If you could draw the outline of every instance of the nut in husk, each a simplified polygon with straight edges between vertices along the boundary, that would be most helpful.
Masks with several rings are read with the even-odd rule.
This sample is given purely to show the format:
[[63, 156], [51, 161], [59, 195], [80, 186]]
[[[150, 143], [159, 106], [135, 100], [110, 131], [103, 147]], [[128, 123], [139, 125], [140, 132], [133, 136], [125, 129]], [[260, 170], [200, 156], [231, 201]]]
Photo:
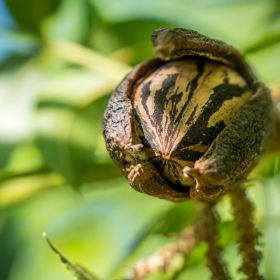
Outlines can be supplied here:
[[270, 128], [272, 104], [268, 90], [262, 83], [258, 82], [241, 54], [234, 48], [220, 41], [208, 38], [196, 32], [183, 29], [163, 29], [153, 31], [152, 39], [157, 57], [135, 67], [123, 80], [110, 98], [104, 117], [104, 134], [108, 151], [124, 173], [132, 187], [141, 192], [174, 201], [186, 200], [190, 197], [201, 200], [215, 200], [245, 178], [257, 162], [268, 140]]

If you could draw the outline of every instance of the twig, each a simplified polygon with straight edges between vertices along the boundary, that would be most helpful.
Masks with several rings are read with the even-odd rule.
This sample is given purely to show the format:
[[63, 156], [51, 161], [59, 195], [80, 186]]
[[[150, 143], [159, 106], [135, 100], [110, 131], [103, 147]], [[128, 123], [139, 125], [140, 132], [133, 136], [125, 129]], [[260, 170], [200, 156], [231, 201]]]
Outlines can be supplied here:
[[58, 41], [48, 42], [47, 49], [58, 56], [70, 62], [78, 64], [103, 74], [106, 77], [111, 79], [110, 82], [116, 83], [115, 87], [123, 77], [125, 75], [130, 71], [130, 67], [126, 64], [108, 57], [97, 52], [93, 50], [70, 41], [60, 40], [56, 40]]
[[199, 208], [197, 222], [195, 229], [197, 235], [201, 241], [205, 241], [208, 246], [208, 250], [206, 254], [207, 260], [207, 264], [212, 274], [211, 279], [216, 280], [226, 280], [231, 279], [226, 266], [222, 259], [222, 247], [218, 244], [219, 234], [217, 227], [218, 221], [217, 214], [214, 208], [215, 203], [206, 202], [202, 202], [199, 204]]
[[151, 256], [146, 259], [139, 261], [135, 266], [126, 280], [139, 280], [143, 279], [150, 274], [157, 271], [168, 271], [171, 265], [172, 261], [175, 257], [180, 257], [184, 258], [190, 253], [191, 249], [195, 247], [197, 243], [197, 239], [195, 235], [194, 227], [188, 227], [181, 233], [177, 242], [168, 245], [164, 247]]
[[156, 271], [168, 271], [174, 258], [178, 256], [185, 258], [194, 247], [201, 241], [205, 241], [208, 245], [207, 258], [207, 263], [209, 268], [212, 273], [212, 280], [226, 280], [230, 279], [226, 266], [222, 260], [222, 247], [218, 244], [219, 234], [217, 228], [218, 221], [216, 212], [214, 210], [214, 204], [204, 202], [199, 204], [199, 209], [195, 225], [187, 228], [182, 232], [178, 241], [163, 248], [148, 258], [140, 261], [136, 264], [127, 280], [141, 280]]
[[51, 242], [46, 233], [43, 233], [43, 237], [47, 242], [50, 247], [53, 251], [55, 253], [58, 255], [62, 263], [65, 264], [68, 270], [75, 274], [77, 280], [97, 280], [99, 279], [80, 265], [72, 262], [58, 249], [57, 249], [55, 245]]
[[244, 273], [248, 280], [256, 280], [265, 279], [260, 274], [258, 270], [261, 261], [262, 255], [261, 251], [256, 248], [259, 244], [259, 238], [260, 234], [256, 228], [254, 224], [253, 217], [254, 208], [252, 203], [246, 195], [245, 189], [237, 185], [230, 193], [231, 201], [233, 209], [233, 212], [237, 226], [237, 231], [239, 235], [239, 245], [238, 243], [239, 250], [242, 256], [242, 264], [239, 271]]

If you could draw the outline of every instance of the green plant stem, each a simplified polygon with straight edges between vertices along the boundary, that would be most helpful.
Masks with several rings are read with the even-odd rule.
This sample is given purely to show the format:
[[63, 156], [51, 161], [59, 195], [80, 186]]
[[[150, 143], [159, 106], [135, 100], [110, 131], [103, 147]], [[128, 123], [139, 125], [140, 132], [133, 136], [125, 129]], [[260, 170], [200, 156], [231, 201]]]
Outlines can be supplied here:
[[121, 79], [126, 75], [131, 68], [126, 64], [121, 62], [105, 56], [90, 49], [73, 42], [60, 40], [48, 44], [47, 50], [61, 58], [65, 60], [85, 67], [103, 75], [111, 79], [107, 82], [112, 82], [114, 85], [118, 84]]
[[53, 188], [64, 186], [65, 182], [64, 178], [57, 174], [52, 172], [47, 173], [43, 172], [41, 173], [35, 174], [19, 177], [12, 179], [8, 180], [0, 185], [0, 208], [8, 206], [23, 200], [43, 190]]

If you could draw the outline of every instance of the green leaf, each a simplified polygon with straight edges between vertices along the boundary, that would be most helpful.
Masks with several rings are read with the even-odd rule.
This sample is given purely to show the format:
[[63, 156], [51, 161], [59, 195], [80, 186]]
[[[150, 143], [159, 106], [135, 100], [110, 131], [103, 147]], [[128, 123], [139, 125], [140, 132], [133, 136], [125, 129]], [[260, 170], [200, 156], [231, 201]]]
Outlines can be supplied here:
[[175, 233], [179, 233], [182, 230], [188, 225], [189, 225], [196, 221], [194, 221], [196, 210], [195, 203], [192, 201], [187, 201], [187, 202], [175, 204], [173, 208], [171, 208], [169, 212], [165, 214], [166, 219], [164, 219], [160, 222], [155, 230], [156, 233], [165, 234]]
[[[119, 175], [108, 156], [102, 134], [103, 113], [108, 99], [107, 92], [113, 90], [120, 78], [128, 71], [128, 67], [124, 64], [103, 56], [79, 45], [67, 42], [59, 42], [48, 49], [44, 56], [46, 60], [48, 56], [55, 57], [61, 60], [65, 58], [67, 63], [64, 68], [58, 70], [49, 76], [48, 82], [45, 87], [41, 92], [36, 117], [36, 123], [37, 131], [36, 142], [40, 150], [47, 165], [52, 169], [63, 175], [71, 185], [78, 186], [91, 180], [102, 179], [110, 177], [115, 177]], [[69, 61], [75, 63], [83, 62], [79, 67], [70, 67]], [[64, 52], [63, 45], [68, 49]]]
[[252, 63], [254, 69], [260, 78], [260, 79], [266, 83], [271, 84], [277, 81], [279, 81], [280, 75], [280, 71], [277, 59], [280, 55], [280, 42], [269, 47], [267, 47], [249, 55], [248, 56], [249, 59]]
[[[130, 0], [122, 0], [118, 1], [110, 0], [91, 0], [97, 8], [102, 17], [108, 22], [124, 22], [130, 20], [140, 19], [147, 20], [159, 21], [185, 28], [196, 30], [209, 36], [221, 39], [235, 45], [240, 48], [244, 48], [259, 38], [260, 34], [266, 34], [271, 27], [271, 23], [265, 22], [268, 16], [271, 16], [275, 10], [275, 6], [273, 5], [273, 1], [268, 1], [272, 4], [268, 6], [267, 2], [259, 0], [243, 1], [234, 0], [225, 2], [220, 0], [212, 1], [202, 1], [188, 0], [187, 3], [183, 0], [167, 1], [169, 0], [157, 0], [153, 1], [145, 0], [138, 2]], [[130, 33], [141, 33], [139, 29], [135, 29]], [[267, 23], [260, 28], [260, 23]], [[253, 32], [257, 29], [260, 32]]]
[[45, 76], [37, 63], [33, 61], [11, 72], [0, 75], [0, 126], [1, 142], [17, 143], [20, 141], [25, 141], [31, 138], [33, 128], [32, 124], [33, 116], [33, 111], [38, 93], [46, 80]]
[[60, 0], [46, 0], [42, 1], [26, 0], [19, 1], [15, 0], [5, 0], [8, 7], [11, 13], [16, 20], [21, 29], [21, 30], [36, 34], [40, 34], [40, 27], [41, 21], [49, 15], [56, 9], [60, 2]]
[[38, 92], [41, 88], [45, 81], [45, 77], [37, 63], [33, 61], [28, 64], [21, 67], [16, 70], [0, 75], [0, 133], [1, 137], [0, 144], [0, 178], [4, 180], [23, 173], [33, 172], [42, 168], [44, 164], [43, 164], [41, 156], [37, 149], [32, 143], [34, 108]]
[[[83, 264], [102, 279], [112, 279], [110, 276], [113, 271], [120, 266], [120, 259], [129, 254], [134, 244], [138, 242], [140, 236], [152, 223], [156, 223], [164, 218], [164, 214], [174, 204], [138, 193], [131, 189], [124, 180], [110, 180], [101, 182], [90, 184], [79, 194], [68, 188], [59, 188], [47, 191], [42, 195], [36, 196], [17, 207], [10, 209], [17, 227], [16, 236], [21, 240], [22, 248], [15, 257], [13, 265], [13, 280], [22, 279], [36, 280], [39, 278], [43, 280], [54, 279], [69, 279], [69, 275], [59, 263], [41, 239], [40, 236], [43, 231], [48, 232], [69, 259], [74, 259]], [[25, 262], [33, 264], [31, 269]], [[125, 265], [126, 270], [131, 268]], [[145, 206], [145, 212], [141, 211]]]
[[44, 38], [48, 40], [48, 41], [56, 39], [73, 41], [78, 42], [86, 42], [89, 35], [88, 33], [89, 29], [89, 14], [87, 2], [86, 0], [82, 0], [78, 1], [74, 0], [62, 0], [57, 10], [49, 17], [43, 22], [42, 27], [42, 31]]
[[16, 257], [16, 254], [18, 251], [19, 240], [18, 240], [16, 232], [16, 226], [15, 221], [9, 211], [0, 211], [0, 241], [1, 245], [0, 264], [0, 279], [8, 279], [10, 274], [11, 274], [13, 263]]
[[95, 179], [104, 179], [110, 177], [116, 177], [119, 173], [113, 165], [106, 150], [102, 134], [102, 123], [104, 107], [107, 102], [107, 96], [97, 100], [90, 106], [82, 110], [74, 110], [50, 106], [44, 106], [38, 109], [37, 124], [38, 129], [37, 144], [42, 154], [45, 161], [49, 167], [63, 175], [71, 185], [78, 186], [85, 182]]

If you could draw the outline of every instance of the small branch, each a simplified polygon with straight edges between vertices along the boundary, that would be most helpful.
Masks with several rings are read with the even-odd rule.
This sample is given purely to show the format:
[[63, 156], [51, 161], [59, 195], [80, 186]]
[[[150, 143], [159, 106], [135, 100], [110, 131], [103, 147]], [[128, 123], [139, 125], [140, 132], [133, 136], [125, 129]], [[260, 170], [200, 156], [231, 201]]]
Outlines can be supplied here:
[[239, 270], [245, 274], [248, 280], [256, 280], [265, 279], [260, 274], [258, 270], [261, 261], [262, 255], [261, 251], [256, 248], [259, 244], [259, 239], [258, 241], [260, 235], [254, 224], [253, 217], [254, 208], [252, 203], [246, 195], [245, 189], [239, 186], [235, 186], [230, 194], [234, 217], [237, 225], [237, 229], [239, 236], [239, 245], [238, 243], [239, 250], [242, 256], [242, 264]]
[[159, 271], [167, 271], [171, 267], [172, 261], [175, 257], [180, 257], [185, 258], [189, 253], [196, 245], [197, 241], [193, 227], [188, 227], [181, 233], [177, 242], [168, 245], [164, 247], [151, 256], [146, 259], [139, 261], [135, 266], [131, 272], [127, 280], [139, 280], [143, 279], [154, 272]]
[[212, 280], [226, 280], [231, 279], [228, 272], [227, 268], [222, 259], [222, 247], [218, 244], [219, 234], [217, 227], [218, 220], [216, 212], [214, 210], [214, 204], [204, 202], [199, 204], [199, 209], [196, 220], [197, 221], [193, 227], [186, 228], [181, 234], [177, 242], [168, 245], [157, 252], [153, 255], [146, 259], [138, 262], [127, 279], [128, 280], [141, 280], [156, 271], [167, 271], [170, 269], [173, 259], [178, 256], [185, 258], [194, 247], [201, 241], [205, 241], [208, 245], [207, 258], [207, 263], [209, 268], [212, 273]]
[[231, 279], [226, 266], [222, 259], [222, 247], [218, 244], [219, 234], [217, 227], [218, 223], [217, 213], [214, 208], [215, 203], [201, 202], [199, 205], [199, 211], [197, 217], [197, 222], [195, 230], [197, 235], [201, 241], [205, 241], [208, 246], [208, 250], [206, 254], [207, 258], [207, 264], [212, 274], [211, 279], [216, 280], [226, 280]]
[[65, 60], [85, 67], [94, 71], [96, 71], [111, 79], [111, 82], [115, 83], [115, 87], [123, 77], [125, 75], [129, 72], [131, 68], [126, 64], [108, 57], [97, 52], [93, 50], [70, 41], [60, 40], [56, 40], [58, 41], [51, 42], [47, 45], [47, 49], [60, 58], [65, 59]]
[[50, 247], [54, 253], [58, 255], [62, 263], [66, 265], [67, 269], [75, 274], [77, 280], [98, 280], [98, 278], [94, 276], [84, 268], [81, 266], [70, 261], [61, 251], [57, 249], [55, 245], [51, 242], [46, 233], [43, 233], [43, 237], [47, 242]]

